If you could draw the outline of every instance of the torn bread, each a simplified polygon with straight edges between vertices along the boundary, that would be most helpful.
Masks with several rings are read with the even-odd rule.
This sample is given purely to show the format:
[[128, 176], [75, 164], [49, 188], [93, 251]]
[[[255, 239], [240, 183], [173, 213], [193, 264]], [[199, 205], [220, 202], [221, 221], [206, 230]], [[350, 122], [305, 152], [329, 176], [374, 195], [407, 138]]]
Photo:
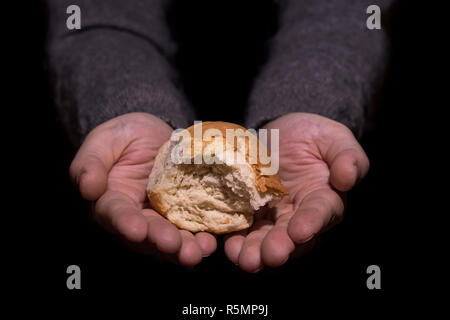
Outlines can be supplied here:
[[[219, 234], [227, 233], [248, 228], [252, 225], [254, 212], [271, 201], [278, 200], [288, 193], [277, 175], [265, 175], [260, 171], [264, 166], [257, 160], [253, 161], [249, 153], [248, 140], [246, 146], [240, 139], [226, 140], [226, 129], [240, 129], [245, 132], [245, 128], [231, 123], [221, 122], [202, 122], [202, 128], [203, 134], [209, 129], [214, 129], [219, 135], [207, 140], [203, 135], [198, 138], [194, 133], [194, 125], [186, 129], [191, 139], [182, 138], [178, 141], [169, 140], [161, 147], [155, 160], [148, 184], [147, 191], [151, 207], [180, 228], [194, 232], [204, 231]], [[230, 162], [228, 157], [231, 151], [234, 161]], [[211, 161], [200, 161], [207, 156]]]

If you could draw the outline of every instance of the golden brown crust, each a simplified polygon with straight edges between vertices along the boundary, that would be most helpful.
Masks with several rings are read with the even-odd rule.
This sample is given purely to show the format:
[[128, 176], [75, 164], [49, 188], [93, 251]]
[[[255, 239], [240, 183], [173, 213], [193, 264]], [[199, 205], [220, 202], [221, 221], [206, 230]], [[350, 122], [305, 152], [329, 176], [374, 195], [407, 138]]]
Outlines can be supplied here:
[[262, 192], [270, 192], [281, 196], [282, 195], [288, 195], [289, 193], [287, 189], [283, 186], [281, 181], [277, 175], [265, 176], [267, 175], [261, 175], [257, 177], [256, 182], [255, 184], [257, 189]]
[[[180, 200], [183, 195], [174, 195], [175, 199], [168, 195], [167, 188], [163, 187], [162, 177], [163, 173], [171, 169], [164, 166], [170, 153], [170, 144], [165, 143], [165, 148], [161, 147], [156, 158], [148, 186], [147, 193], [151, 207], [179, 228], [195, 232], [205, 231], [217, 234], [223, 234], [248, 228], [252, 225], [254, 212], [234, 212], [228, 216], [223, 212], [214, 208], [209, 212], [199, 209], [189, 201], [189, 195], [183, 194], [186, 199]], [[251, 189], [252, 197], [249, 201], [254, 210], [272, 200], [276, 200], [288, 193], [277, 175], [264, 175], [262, 169], [271, 164], [263, 165], [258, 158], [250, 160], [250, 148], [245, 148], [245, 159], [251, 166], [254, 176], [248, 166], [238, 169], [245, 171], [246, 183], [247, 187]], [[245, 128], [235, 124], [223, 122], [203, 122], [202, 134], [211, 129], [216, 129], [220, 131], [223, 139], [227, 140], [226, 129], [239, 129], [248, 134]], [[193, 138], [189, 144], [192, 149], [201, 147], [191, 153], [191, 157], [200, 155], [206, 146], [210, 143], [214, 143], [214, 139], [207, 141], [202, 140], [197, 146], [198, 139], [195, 144]], [[233, 141], [225, 141], [224, 147], [234, 144], [234, 150], [244, 147], [240, 138]], [[247, 136], [244, 143], [257, 141], [257, 137]], [[194, 138], [194, 125], [188, 128], [189, 135]], [[239, 150], [239, 158], [243, 155], [244, 150]], [[254, 182], [247, 180], [253, 176]], [[264, 147], [258, 143], [257, 147]], [[216, 143], [213, 147], [220, 146]], [[184, 200], [188, 202], [184, 205]], [[211, 148], [208, 150], [216, 150]]]
[[[252, 167], [255, 172], [256, 178], [255, 184], [258, 191], [263, 192], [263, 193], [268, 192], [281, 196], [289, 194], [288, 190], [283, 185], [278, 175], [279, 174], [269, 175], [265, 175], [261, 174], [261, 168], [264, 167], [269, 166], [269, 164], [265, 165], [261, 164], [258, 157], [256, 164], [252, 164]], [[244, 131], [248, 130], [239, 125], [233, 123], [218, 121], [216, 122], [209, 121], [205, 122], [202, 122], [202, 129], [203, 133], [210, 129], [217, 129], [221, 131], [224, 140], [226, 136], [226, 129], [240, 129]], [[194, 125], [188, 127], [187, 130], [192, 137], [194, 137]], [[210, 141], [202, 141], [202, 147], [204, 147], [210, 143]], [[194, 149], [194, 139], [191, 139], [191, 148]], [[247, 161], [249, 156], [249, 148], [247, 148], [246, 153]], [[236, 151], [237, 143], [235, 138], [234, 145]]]
[[[226, 129], [240, 129], [245, 131], [246, 129], [243, 127], [239, 125], [233, 123], [218, 121], [207, 121], [201, 123], [203, 132], [204, 132], [210, 129], [216, 129], [220, 130], [224, 138], [226, 135]], [[186, 129], [191, 135], [193, 138], [194, 134], [194, 124]]]
[[156, 211], [164, 216], [167, 214], [166, 209], [163, 205], [161, 201], [160, 197], [157, 192], [152, 192], [148, 190], [147, 193], [151, 207]]

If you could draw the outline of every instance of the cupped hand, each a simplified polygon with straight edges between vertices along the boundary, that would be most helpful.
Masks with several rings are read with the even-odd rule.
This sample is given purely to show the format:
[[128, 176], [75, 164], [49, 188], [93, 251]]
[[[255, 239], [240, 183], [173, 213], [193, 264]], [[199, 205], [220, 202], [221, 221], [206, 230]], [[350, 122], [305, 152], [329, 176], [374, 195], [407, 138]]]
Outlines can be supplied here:
[[146, 194], [146, 185], [155, 158], [161, 145], [170, 138], [172, 130], [167, 124], [155, 116], [144, 113], [130, 113], [115, 118], [104, 123], [91, 131], [78, 151], [70, 167], [70, 174], [84, 199], [95, 201], [94, 216], [95, 220], [106, 229], [122, 237], [128, 245], [142, 252], [156, 252], [164, 254], [170, 259], [176, 258], [181, 265], [188, 266], [193, 266], [199, 263], [203, 257], [211, 254], [216, 248], [216, 238], [210, 234], [201, 232], [194, 235], [188, 231], [180, 230], [149, 207]]
[[249, 230], [229, 235], [225, 241], [225, 251], [229, 259], [247, 272], [257, 272], [265, 266], [276, 267], [283, 265], [291, 255], [300, 254], [310, 249], [314, 243], [316, 236], [339, 222], [343, 218], [345, 192], [349, 191], [357, 182], [365, 176], [369, 168], [369, 160], [352, 133], [347, 127], [333, 120], [317, 115], [305, 113], [291, 113], [266, 124], [265, 129], [279, 129], [279, 177], [291, 193], [273, 208], [265, 208], [255, 214], [255, 223]]

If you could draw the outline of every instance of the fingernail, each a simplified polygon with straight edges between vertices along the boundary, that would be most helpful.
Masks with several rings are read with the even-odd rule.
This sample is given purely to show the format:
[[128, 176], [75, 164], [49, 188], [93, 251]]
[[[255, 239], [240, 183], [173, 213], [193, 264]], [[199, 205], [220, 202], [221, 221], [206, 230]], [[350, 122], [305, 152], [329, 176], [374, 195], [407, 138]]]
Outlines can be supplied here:
[[302, 244], [309, 242], [313, 237], [314, 239], [315, 234], [312, 234], [311, 236], [301, 242], [301, 244]]
[[263, 268], [264, 267], [261, 267], [259, 268], [252, 272], [252, 273], [256, 273], [260, 272]]

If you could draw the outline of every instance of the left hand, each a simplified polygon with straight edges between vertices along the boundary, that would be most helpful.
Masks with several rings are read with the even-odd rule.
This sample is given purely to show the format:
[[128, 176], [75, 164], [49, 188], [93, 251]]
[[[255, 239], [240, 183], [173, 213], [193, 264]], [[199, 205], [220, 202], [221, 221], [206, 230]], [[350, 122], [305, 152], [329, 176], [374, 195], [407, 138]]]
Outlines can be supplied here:
[[270, 135], [270, 129], [279, 129], [279, 151], [280, 167], [278, 173], [283, 183], [291, 193], [273, 208], [264, 208], [255, 214], [255, 222], [250, 229], [229, 235], [225, 241], [225, 252], [229, 259], [246, 272], [257, 272], [265, 266], [276, 267], [283, 265], [292, 253], [301, 253], [308, 250], [314, 242], [316, 236], [341, 221], [343, 217], [345, 192], [349, 191], [360, 180], [366, 175], [369, 168], [369, 160], [352, 133], [347, 127], [337, 122], [319, 115], [304, 113], [293, 113], [281, 117], [269, 123], [265, 127]]

